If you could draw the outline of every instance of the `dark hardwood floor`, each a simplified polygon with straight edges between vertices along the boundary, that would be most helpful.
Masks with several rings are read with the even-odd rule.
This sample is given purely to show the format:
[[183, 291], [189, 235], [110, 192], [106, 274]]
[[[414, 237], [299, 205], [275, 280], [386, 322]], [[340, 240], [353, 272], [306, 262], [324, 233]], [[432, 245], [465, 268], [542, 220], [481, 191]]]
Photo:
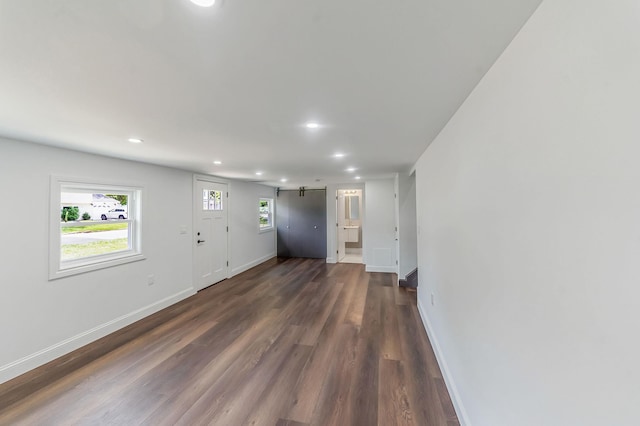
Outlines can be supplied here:
[[196, 295], [19, 378], [0, 385], [0, 425], [271, 425], [284, 426], [323, 425], [458, 425], [458, 421], [430, 345], [417, 312], [414, 292], [394, 286], [395, 274], [366, 273], [362, 264], [326, 264], [323, 260], [301, 259], [275, 259], [202, 291]]

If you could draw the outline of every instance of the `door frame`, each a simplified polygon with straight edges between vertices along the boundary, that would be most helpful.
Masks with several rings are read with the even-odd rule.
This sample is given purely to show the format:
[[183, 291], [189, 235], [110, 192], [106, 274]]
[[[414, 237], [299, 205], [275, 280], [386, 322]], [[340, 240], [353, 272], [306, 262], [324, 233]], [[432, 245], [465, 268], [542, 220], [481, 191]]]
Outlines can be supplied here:
[[[343, 220], [344, 210], [346, 206], [346, 194], [343, 194], [344, 203], [342, 210], [340, 207], [340, 191], [351, 191], [353, 190], [360, 191], [359, 195], [360, 199], [359, 202], [361, 207], [360, 210], [360, 217], [358, 220], [360, 223], [360, 233], [361, 239], [360, 243], [362, 252], [362, 260], [360, 264], [364, 264], [364, 245], [363, 241], [364, 229], [364, 189], [359, 187], [345, 187], [336, 189], [336, 250], [337, 254], [336, 259], [336, 263], [341, 263], [340, 254], [340, 236], [341, 230], [340, 221]], [[345, 254], [346, 252], [346, 241], [345, 243]]]
[[195, 231], [197, 220], [196, 201], [196, 196], [200, 197], [197, 188], [198, 181], [203, 181], [207, 182], [227, 185], [227, 191], [229, 195], [226, 197], [227, 213], [227, 221], [226, 225], [229, 230], [227, 233], [226, 244], [228, 264], [226, 267], [225, 279], [231, 278], [231, 273], [232, 257], [230, 249], [230, 242], [232, 229], [229, 225], [229, 221], [231, 216], [231, 199], [230, 195], [231, 191], [231, 184], [229, 180], [214, 176], [195, 174], [194, 173], [192, 183], [192, 225], [191, 229], [192, 249], [192, 286], [195, 290], [197, 287], [195, 280], [198, 274], [197, 261], [197, 253], [196, 255], [197, 245], [195, 235]]
[[326, 187], [327, 191], [327, 256], [326, 263], [337, 263], [337, 251], [338, 247], [337, 236], [337, 190], [342, 189], [358, 189], [362, 190], [362, 209], [361, 214], [363, 257], [362, 262], [365, 266], [368, 260], [367, 251], [367, 232], [366, 209], [366, 182], [353, 182], [349, 183], [328, 184]]
[[[344, 236], [344, 224], [340, 222], [344, 222], [345, 206], [346, 204], [345, 195], [340, 193], [343, 189], [337, 189], [336, 192], [336, 233], [337, 231], [336, 240], [337, 246], [336, 255], [336, 263], [340, 263], [344, 257], [345, 253], [341, 253], [341, 246], [343, 251], [346, 252], [346, 243], [341, 242], [341, 235]], [[339, 199], [342, 194], [342, 201]]]

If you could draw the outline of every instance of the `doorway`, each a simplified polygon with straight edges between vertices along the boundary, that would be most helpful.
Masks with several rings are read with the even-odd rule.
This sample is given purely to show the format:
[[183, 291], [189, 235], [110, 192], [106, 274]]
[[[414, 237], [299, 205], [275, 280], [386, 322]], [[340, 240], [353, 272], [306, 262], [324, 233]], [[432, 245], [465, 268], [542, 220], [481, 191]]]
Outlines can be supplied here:
[[362, 224], [362, 218], [363, 198], [361, 189], [339, 189], [337, 192], [337, 220], [338, 262], [343, 263], [363, 263]]
[[194, 222], [195, 280], [195, 289], [200, 290], [227, 278], [228, 273], [228, 197], [227, 184], [218, 182], [195, 179], [194, 204], [195, 218]]

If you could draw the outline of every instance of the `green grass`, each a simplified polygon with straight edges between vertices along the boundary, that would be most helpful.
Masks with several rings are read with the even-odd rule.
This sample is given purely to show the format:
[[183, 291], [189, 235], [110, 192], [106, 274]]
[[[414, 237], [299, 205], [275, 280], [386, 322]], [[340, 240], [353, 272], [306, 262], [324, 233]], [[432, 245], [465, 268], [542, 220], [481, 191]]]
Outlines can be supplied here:
[[104, 232], [105, 231], [120, 230], [127, 229], [129, 223], [118, 222], [114, 223], [108, 223], [92, 224], [79, 226], [75, 226], [61, 227], [61, 231], [63, 234], [82, 233]]
[[82, 244], [70, 244], [61, 246], [61, 260], [71, 260], [91, 256], [105, 254], [128, 249], [128, 238], [122, 238], [118, 239], [99, 241]]

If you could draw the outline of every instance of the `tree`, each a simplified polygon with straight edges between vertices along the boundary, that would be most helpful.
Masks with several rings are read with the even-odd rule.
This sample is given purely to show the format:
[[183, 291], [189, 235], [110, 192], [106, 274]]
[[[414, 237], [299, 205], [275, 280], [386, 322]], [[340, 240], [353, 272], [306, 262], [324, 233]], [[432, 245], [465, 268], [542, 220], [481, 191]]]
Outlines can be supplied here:
[[123, 206], [127, 205], [128, 197], [127, 195], [117, 194], [105, 194], [105, 196], [115, 199]]
[[71, 221], [75, 221], [78, 219], [79, 215], [79, 208], [76, 206], [72, 207], [63, 207], [61, 213], [61, 218], [64, 222]]

